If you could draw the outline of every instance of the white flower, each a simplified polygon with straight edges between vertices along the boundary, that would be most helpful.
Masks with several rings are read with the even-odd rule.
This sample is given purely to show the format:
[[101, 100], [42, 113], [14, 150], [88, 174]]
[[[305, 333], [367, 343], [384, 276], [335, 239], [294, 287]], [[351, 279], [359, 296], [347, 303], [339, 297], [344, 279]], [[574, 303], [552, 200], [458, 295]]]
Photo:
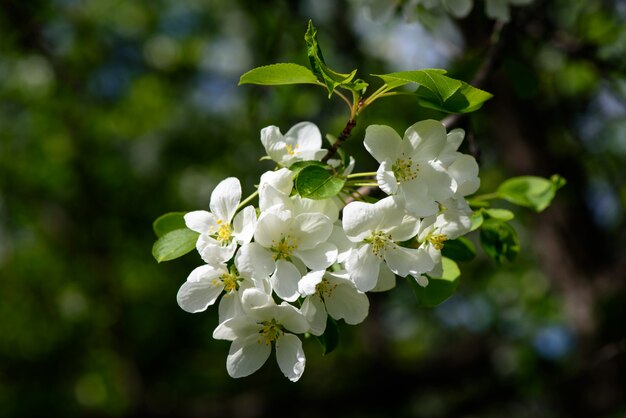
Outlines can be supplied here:
[[213, 332], [213, 338], [232, 341], [226, 364], [229, 375], [234, 378], [245, 377], [255, 372], [265, 363], [271, 352], [272, 343], [275, 344], [277, 361], [280, 369], [287, 378], [294, 382], [300, 378], [304, 370], [306, 361], [301, 341], [295, 334], [307, 332], [309, 328], [307, 320], [297, 308], [284, 302], [279, 305], [275, 304], [271, 297], [258, 289], [247, 289], [243, 292], [242, 301], [243, 315], [233, 317], [220, 324]]
[[529, 4], [534, 0], [485, 0], [485, 11], [487, 15], [491, 18], [500, 20], [507, 23], [510, 19], [510, 15], [509, 4], [514, 5], [525, 5]]
[[231, 259], [237, 248], [237, 244], [241, 245], [251, 241], [254, 232], [256, 221], [256, 212], [252, 206], [247, 206], [236, 215], [234, 215], [241, 200], [241, 186], [238, 178], [230, 177], [220, 182], [212, 192], [210, 200], [210, 212], [202, 210], [190, 212], [184, 216], [186, 227], [200, 234], [197, 241], [196, 247], [203, 260], [209, 264], [218, 265], [226, 262]]
[[296, 161], [313, 160], [319, 160], [325, 155], [327, 151], [321, 148], [322, 142], [322, 136], [317, 126], [310, 122], [301, 122], [293, 126], [283, 137], [278, 127], [274, 126], [269, 126], [261, 130], [261, 141], [269, 157], [281, 166], [288, 167]]
[[312, 270], [324, 270], [335, 262], [337, 255], [337, 249], [335, 245], [327, 241], [332, 231], [332, 223], [328, 217], [320, 213], [302, 213], [295, 216], [290, 211], [267, 211], [260, 214], [254, 237], [254, 241], [242, 247], [241, 252], [242, 256], [241, 269], [249, 270], [253, 276], [263, 276], [270, 275], [270, 281], [272, 288], [281, 299], [293, 302], [299, 297], [298, 288], [298, 282], [301, 278], [305, 266]]
[[417, 123], [407, 129], [403, 140], [392, 128], [382, 125], [372, 125], [367, 128], [364, 142], [366, 148], [370, 153], [380, 164], [377, 174], [378, 186], [389, 195], [397, 194], [403, 197], [408, 212], [416, 217], [424, 217], [436, 214], [439, 208], [438, 203], [451, 197], [456, 192], [456, 185], [448, 173], [447, 168], [439, 157], [446, 148], [448, 142], [445, 127], [441, 122], [433, 120], [426, 120]]
[[396, 197], [388, 197], [373, 204], [361, 202], [351, 202], [344, 208], [342, 224], [347, 236], [356, 246], [351, 251], [345, 262], [345, 267], [358, 289], [363, 292], [369, 291], [375, 288], [379, 279], [380, 264], [384, 261], [391, 271], [400, 276], [405, 277], [410, 274], [415, 275], [428, 271], [433, 267], [432, 261], [423, 249], [416, 249], [403, 247], [398, 244], [413, 238], [417, 233], [419, 224], [417, 219], [405, 214]]
[[236, 315], [240, 310], [240, 296], [244, 289], [254, 287], [268, 292], [272, 290], [266, 285], [266, 278], [252, 278], [250, 274], [238, 272], [241, 257], [239, 252], [229, 270], [224, 264], [216, 266], [207, 264], [196, 268], [189, 275], [186, 281], [179, 289], [177, 299], [179, 306], [184, 310], [190, 313], [204, 312], [209, 306], [213, 305], [221, 294], [225, 292], [219, 306], [219, 322]]
[[[418, 234], [418, 239], [421, 243], [420, 247], [426, 251], [433, 262], [433, 269], [427, 272], [432, 276], [438, 277], [442, 274], [441, 253], [446, 241], [455, 239], [469, 232], [471, 227], [471, 210], [465, 201], [449, 200], [445, 210], [435, 216], [424, 218], [420, 223]], [[427, 282], [426, 277], [417, 278], [419, 285], [426, 286]]]
[[344, 319], [346, 323], [353, 325], [360, 323], [366, 318], [369, 308], [369, 302], [367, 296], [356, 288], [346, 272], [329, 272], [319, 271], [306, 274], [299, 283], [299, 291], [305, 299], [302, 305], [302, 311], [311, 324], [310, 332], [314, 335], [322, 335], [326, 329], [327, 314], [336, 320]]

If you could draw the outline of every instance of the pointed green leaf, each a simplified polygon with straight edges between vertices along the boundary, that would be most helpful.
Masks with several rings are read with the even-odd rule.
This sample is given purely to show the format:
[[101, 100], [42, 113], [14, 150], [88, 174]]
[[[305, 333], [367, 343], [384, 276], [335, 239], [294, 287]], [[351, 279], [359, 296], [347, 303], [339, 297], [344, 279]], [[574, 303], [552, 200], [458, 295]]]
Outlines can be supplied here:
[[178, 229], [187, 228], [184, 220], [184, 216], [186, 212], [172, 212], [163, 215], [156, 219], [153, 224], [153, 229], [158, 238], [171, 231]]
[[337, 72], [329, 68], [326, 64], [320, 47], [317, 41], [317, 31], [310, 19], [304, 39], [307, 47], [307, 53], [312, 71], [319, 81], [325, 84], [328, 90], [330, 99], [335, 88], [341, 85], [347, 88], [353, 89], [357, 91], [363, 90], [365, 82], [361, 80], [356, 80], [352, 83], [357, 71], [356, 69], [351, 72], [346, 74]]
[[319, 166], [325, 169], [330, 168], [327, 164], [321, 162], [316, 160], [307, 160], [305, 161], [298, 161], [290, 165], [289, 168], [293, 173], [294, 178], [303, 168], [310, 166]]
[[513, 262], [520, 250], [520, 243], [516, 232], [510, 224], [492, 218], [484, 221], [481, 227], [480, 234], [481, 245], [485, 251], [497, 264], [501, 264], [507, 260]]
[[345, 179], [337, 177], [330, 172], [324, 167], [317, 165], [308, 165], [299, 171], [294, 180], [294, 185], [296, 190], [301, 197], [318, 200], [325, 199], [335, 196], [341, 191], [345, 183]]
[[186, 228], [172, 230], [160, 237], [154, 244], [152, 250], [152, 254], [159, 263], [163, 261], [168, 261], [182, 256], [193, 250], [196, 246], [196, 242], [199, 235], [198, 233]]
[[508, 221], [514, 219], [514, 213], [510, 211], [505, 209], [495, 208], [491, 208], [489, 209], [483, 209], [483, 213], [487, 215], [491, 218], [492, 218], [503, 221]]
[[442, 259], [443, 273], [441, 278], [428, 277], [428, 286], [424, 287], [420, 286], [413, 277], [409, 276], [407, 278], [409, 285], [413, 290], [420, 306], [429, 307], [433, 307], [438, 305], [450, 297], [455, 291], [458, 285], [460, 275], [460, 271], [456, 263], [449, 258], [443, 257]]
[[239, 85], [244, 84], [271, 85], [306, 84], [319, 84], [315, 75], [307, 68], [298, 64], [288, 63], [278, 63], [270, 65], [255, 68], [242, 75], [240, 78]]
[[408, 83], [418, 83], [419, 85], [415, 93], [421, 106], [449, 113], [468, 113], [479, 109], [485, 101], [491, 98], [491, 94], [476, 88], [462, 81], [451, 78], [445, 75], [445, 71], [440, 69], [424, 69], [420, 70], [399, 72], [381, 75], [375, 75], [381, 78], [389, 85], [395, 88]]
[[537, 212], [541, 212], [549, 206], [554, 197], [557, 190], [565, 184], [565, 180], [557, 174], [548, 179], [534, 176], [527, 176], [515, 177], [507, 180], [500, 185], [497, 191], [499, 197], [517, 205], [523, 206], [531, 209]]

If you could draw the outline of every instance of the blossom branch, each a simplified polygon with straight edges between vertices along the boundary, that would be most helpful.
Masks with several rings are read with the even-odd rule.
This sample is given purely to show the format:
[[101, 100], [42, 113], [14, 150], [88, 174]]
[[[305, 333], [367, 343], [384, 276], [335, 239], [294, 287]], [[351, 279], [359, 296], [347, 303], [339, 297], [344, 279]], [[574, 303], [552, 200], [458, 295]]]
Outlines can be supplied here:
[[346, 125], [341, 133], [335, 142], [330, 148], [327, 153], [322, 159], [321, 161], [325, 163], [336, 154], [338, 150], [349, 137], [353, 129], [357, 125], [356, 117], [351, 117], [348, 121]]

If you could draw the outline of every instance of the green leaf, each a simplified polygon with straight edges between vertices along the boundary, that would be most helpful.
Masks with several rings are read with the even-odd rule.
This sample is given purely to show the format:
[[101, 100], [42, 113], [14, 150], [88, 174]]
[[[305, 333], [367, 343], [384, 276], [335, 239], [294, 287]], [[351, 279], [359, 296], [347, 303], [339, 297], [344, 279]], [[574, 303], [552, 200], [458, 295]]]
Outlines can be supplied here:
[[488, 208], [481, 210], [484, 214], [488, 215], [488, 217], [503, 221], [508, 221], [514, 219], [514, 213], [508, 210], [505, 209], [493, 208], [486, 209]]
[[304, 37], [307, 48], [307, 53], [312, 71], [319, 81], [325, 84], [328, 90], [330, 98], [336, 87], [340, 85], [355, 91], [363, 90], [365, 82], [361, 80], [357, 80], [353, 81], [357, 71], [356, 69], [351, 72], [346, 74], [340, 73], [330, 69], [326, 64], [320, 47], [317, 41], [317, 31], [311, 20], [309, 20], [308, 27]]
[[310, 166], [318, 166], [323, 168], [325, 169], [330, 167], [326, 164], [316, 160], [308, 160], [304, 161], [298, 161], [289, 166], [289, 168], [293, 173], [294, 178], [303, 168]]
[[239, 85], [244, 84], [271, 85], [306, 84], [319, 84], [315, 75], [307, 67], [292, 63], [279, 63], [255, 68], [247, 72], [240, 77]]
[[320, 336], [316, 337], [322, 346], [322, 354], [324, 355], [328, 354], [338, 347], [339, 341], [339, 333], [337, 324], [335, 320], [331, 317], [327, 316], [326, 328], [324, 333]]
[[294, 183], [295, 189], [301, 197], [318, 200], [325, 199], [335, 196], [341, 191], [345, 183], [345, 179], [337, 177], [332, 174], [324, 167], [317, 165], [310, 165], [301, 169], [295, 178]]
[[437, 69], [424, 69], [420, 70], [399, 72], [375, 76], [382, 78], [386, 83], [394, 88], [410, 83], [418, 83], [419, 85], [415, 93], [421, 106], [437, 110], [448, 113], [468, 113], [477, 110], [483, 105], [485, 101], [493, 97], [491, 94], [470, 85], [462, 81], [451, 78], [445, 75], [445, 70]]
[[499, 197], [517, 205], [529, 208], [537, 212], [541, 212], [549, 206], [554, 197], [557, 190], [565, 185], [565, 181], [561, 176], [554, 175], [549, 179], [533, 176], [524, 176], [511, 178], [502, 183], [496, 192]]
[[443, 273], [441, 278], [429, 277], [427, 286], [423, 287], [418, 284], [415, 279], [409, 276], [407, 278], [409, 284], [413, 290], [420, 306], [429, 307], [433, 307], [438, 305], [450, 297], [454, 292], [458, 285], [460, 275], [460, 271], [456, 263], [452, 260], [442, 256]]
[[157, 237], [161, 237], [167, 233], [174, 230], [178, 229], [187, 228], [184, 220], [184, 216], [187, 212], [172, 212], [163, 215], [156, 219], [153, 224], [153, 229]]
[[506, 260], [513, 262], [520, 250], [520, 243], [516, 232], [510, 224], [494, 219], [487, 219], [482, 224], [480, 232], [480, 238], [481, 244], [486, 253], [498, 264], [502, 264]]
[[474, 231], [480, 227], [484, 221], [484, 218], [482, 209], [473, 212], [471, 218], [470, 217], [471, 222], [471, 226], [470, 231]]
[[199, 235], [198, 233], [186, 228], [181, 228], [169, 232], [160, 237], [154, 244], [152, 250], [152, 254], [159, 263], [163, 261], [168, 261], [182, 256], [193, 250], [196, 246], [196, 242]]
[[454, 240], [445, 241], [442, 251], [442, 255], [456, 261], [464, 262], [471, 261], [476, 255], [476, 250], [474, 244], [468, 239], [464, 237], [460, 237]]

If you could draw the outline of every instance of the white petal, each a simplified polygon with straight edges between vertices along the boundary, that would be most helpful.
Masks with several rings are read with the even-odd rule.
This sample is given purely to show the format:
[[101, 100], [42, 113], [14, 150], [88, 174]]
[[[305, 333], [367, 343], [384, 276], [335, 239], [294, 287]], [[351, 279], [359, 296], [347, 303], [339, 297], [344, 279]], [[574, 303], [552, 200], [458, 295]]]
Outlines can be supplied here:
[[227, 272], [224, 265], [216, 265], [218, 266], [210, 265], [203, 265], [194, 269], [188, 276], [186, 280], [189, 282], [198, 282], [204, 280], [208, 280], [216, 278]]
[[235, 241], [231, 241], [227, 246], [223, 246], [216, 240], [211, 237], [205, 235], [201, 235], [196, 243], [196, 247], [201, 257], [206, 263], [214, 265], [222, 264], [227, 262], [232, 258], [235, 253], [237, 248], [237, 244]]
[[358, 291], [352, 283], [343, 283], [338, 285], [329, 296], [325, 296], [324, 300], [327, 311], [330, 316], [337, 320], [344, 319], [346, 323], [353, 325], [360, 323], [367, 317], [369, 309], [369, 301], [366, 295]]
[[390, 269], [396, 274], [402, 277], [405, 277], [410, 274], [415, 275], [429, 271], [434, 266], [431, 259], [426, 252], [421, 249], [415, 249], [400, 247], [399, 246], [392, 249], [387, 249], [385, 252], [385, 260]]
[[244, 315], [244, 313], [241, 302], [240, 294], [241, 290], [239, 291], [226, 293], [220, 300], [218, 308], [218, 322], [222, 323], [229, 319], [239, 316]]
[[327, 316], [326, 310], [324, 304], [318, 295], [314, 295], [306, 298], [302, 305], [301, 310], [303, 314], [307, 319], [310, 327], [309, 332], [314, 335], [319, 336], [323, 334], [326, 328]]
[[408, 141], [407, 146], [410, 142], [410, 147], [413, 151], [412, 155], [416, 156], [418, 161], [429, 161], [437, 158], [439, 154], [444, 148], [447, 142], [447, 135], [445, 127], [441, 122], [434, 120], [424, 120], [414, 124], [405, 131], [404, 141]]
[[401, 242], [406, 241], [416, 236], [418, 232], [420, 224], [419, 220], [409, 215], [405, 215], [403, 218], [402, 223], [389, 231], [392, 237], [393, 241], [397, 242]]
[[320, 150], [322, 143], [322, 137], [319, 128], [314, 124], [310, 122], [300, 122], [292, 127], [285, 135], [285, 139], [288, 144], [297, 145], [300, 152], [307, 150]]
[[348, 255], [348, 254], [355, 244], [351, 241], [347, 237], [345, 232], [340, 224], [334, 224], [333, 227], [333, 231], [329, 238], [329, 242], [333, 243], [337, 248], [338, 252], [336, 261], [339, 263], [343, 263]]
[[303, 213], [296, 216], [293, 221], [294, 234], [297, 230], [297, 246], [298, 250], [306, 250], [314, 248], [320, 243], [326, 241], [332, 232], [332, 223], [328, 217], [319, 213]]
[[281, 238], [282, 234], [286, 233], [291, 225], [291, 219], [287, 219], [279, 213], [269, 212], [263, 212], [259, 217], [254, 236], [254, 241], [266, 248], [269, 248], [276, 244]]
[[452, 179], [445, 169], [438, 163], [432, 162], [428, 164], [424, 164], [420, 166], [420, 177], [418, 181], [424, 181], [428, 186], [428, 193], [435, 201], [441, 201], [450, 198], [453, 194], [455, 190]]
[[242, 300], [242, 306], [245, 311], [248, 312], [253, 309], [268, 306], [275, 307], [275, 304], [270, 294], [264, 292], [257, 288], [248, 288], [243, 291], [241, 296]]
[[247, 206], [234, 217], [233, 224], [233, 232], [236, 238], [238, 244], [242, 245], [250, 242], [254, 234], [256, 226], [256, 212], [254, 206]]
[[371, 125], [367, 127], [364, 142], [365, 147], [370, 154], [380, 163], [384, 161], [393, 162], [396, 160], [400, 152], [401, 139], [397, 132], [391, 127], [384, 125]]
[[338, 252], [336, 246], [329, 242], [321, 242], [314, 248], [309, 250], [295, 251], [294, 255], [304, 262], [307, 267], [313, 270], [324, 270], [332, 265], [336, 261]]
[[299, 293], [303, 296], [308, 296], [312, 295], [316, 293], [316, 286], [321, 282], [325, 273], [324, 269], [319, 271], [313, 271], [306, 274], [301, 279], [298, 284], [298, 289]]
[[258, 325], [249, 318], [245, 316], [236, 316], [225, 321], [217, 326], [213, 332], [213, 339], [228, 340], [232, 341], [240, 338], [244, 338], [250, 335], [257, 334], [261, 327]]
[[278, 127], [274, 126], [269, 126], [262, 129], [261, 132], [261, 141], [267, 153], [273, 161], [281, 163], [283, 159], [287, 154], [285, 146], [285, 141]]
[[380, 263], [380, 270], [377, 283], [375, 287], [370, 292], [382, 292], [387, 291], [393, 289], [396, 285], [396, 276], [389, 268], [386, 263]]
[[240, 273], [245, 276], [260, 279], [267, 277], [273, 273], [275, 269], [275, 262], [270, 251], [255, 242], [251, 242], [242, 246], [237, 254], [235, 258], [235, 264]]
[[211, 194], [210, 205], [211, 212], [220, 220], [226, 223], [230, 223], [240, 202], [242, 193], [239, 179], [233, 177], [229, 177], [218, 184]]
[[457, 195], [466, 196], [471, 194], [477, 191], [480, 184], [480, 180], [478, 177], [479, 167], [474, 157], [466, 154], [460, 154], [459, 152], [457, 159], [452, 163], [448, 169], [449, 174], [457, 183], [457, 189], [456, 191]]
[[419, 181], [415, 180], [404, 183], [400, 189], [402, 197], [404, 197], [406, 210], [412, 215], [419, 218], [434, 215], [438, 212], [439, 206], [432, 197], [428, 194], [428, 190], [426, 184]]
[[391, 195], [396, 193], [398, 188], [398, 183], [395, 177], [395, 175], [391, 169], [391, 164], [384, 160], [379, 167], [376, 173], [376, 179], [379, 186], [386, 194]]
[[457, 151], [464, 138], [465, 132], [462, 128], [457, 128], [450, 131], [447, 135], [447, 143], [443, 150], [438, 157], [444, 166], [444, 167], [448, 167], [457, 157]]
[[293, 306], [285, 302], [283, 302], [274, 308], [273, 316], [279, 324], [283, 325], [288, 331], [298, 334], [306, 332], [309, 330], [309, 324], [307, 320], [300, 310]]
[[271, 352], [271, 344], [267, 344], [258, 341], [258, 336], [254, 335], [247, 336], [249, 337], [234, 340], [230, 348], [226, 365], [228, 373], [231, 377], [236, 378], [248, 376], [256, 371], [265, 363]]
[[379, 225], [383, 217], [382, 211], [373, 204], [356, 201], [348, 203], [344, 208], [342, 223], [344, 231], [349, 239], [354, 242], [359, 242], [368, 237]]
[[282, 299], [286, 301], [292, 302], [298, 299], [299, 295], [298, 290], [298, 282], [302, 277], [299, 271], [292, 263], [285, 260], [279, 260], [276, 261], [276, 270], [270, 279], [274, 292]]
[[222, 292], [224, 287], [220, 279], [208, 279], [194, 282], [187, 281], [181, 286], [177, 294], [177, 301], [180, 307], [187, 312], [194, 313], [205, 311], [209, 305], [213, 305]]
[[295, 382], [299, 380], [304, 370], [306, 360], [300, 339], [296, 336], [292, 334], [286, 333], [276, 341], [276, 358], [280, 369], [283, 373], [290, 381]]
[[378, 279], [380, 264], [380, 260], [373, 252], [371, 245], [366, 244], [352, 251], [345, 264], [346, 269], [358, 289], [363, 292], [366, 292], [374, 288]]
[[259, 185], [259, 189], [260, 189], [267, 184], [273, 187], [280, 192], [287, 195], [291, 193], [293, 186], [293, 172], [287, 168], [283, 168], [275, 171], [270, 171], [266, 172], [261, 176]]
[[186, 226], [190, 229], [201, 234], [211, 231], [215, 228], [216, 222], [215, 218], [210, 212], [202, 210], [197, 211], [193, 211], [185, 214], [184, 218]]

